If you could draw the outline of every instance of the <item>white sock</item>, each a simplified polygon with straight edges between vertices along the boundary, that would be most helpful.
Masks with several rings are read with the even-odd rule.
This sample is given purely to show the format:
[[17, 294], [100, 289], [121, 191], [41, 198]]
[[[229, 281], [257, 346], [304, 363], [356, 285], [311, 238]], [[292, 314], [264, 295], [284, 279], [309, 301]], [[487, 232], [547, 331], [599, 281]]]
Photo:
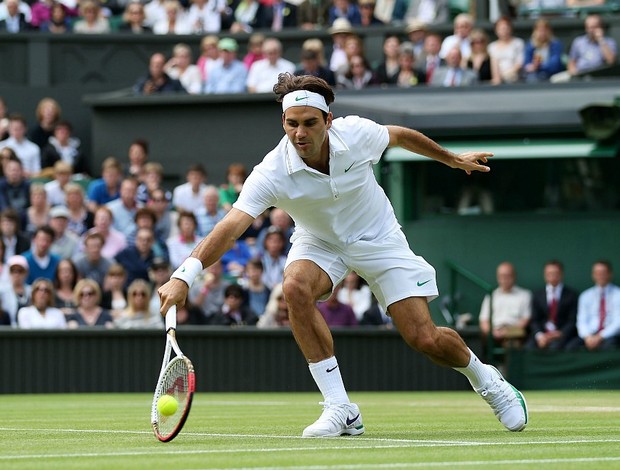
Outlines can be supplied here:
[[333, 356], [317, 363], [310, 363], [309, 368], [310, 372], [323, 396], [326, 403], [337, 404], [350, 403], [347, 393], [345, 389], [336, 358]]
[[474, 389], [479, 389], [490, 381], [492, 377], [491, 371], [489, 369], [486, 364], [482, 363], [473, 352], [469, 350], [471, 354], [469, 364], [463, 368], [459, 368], [455, 367], [454, 369], [466, 376]]

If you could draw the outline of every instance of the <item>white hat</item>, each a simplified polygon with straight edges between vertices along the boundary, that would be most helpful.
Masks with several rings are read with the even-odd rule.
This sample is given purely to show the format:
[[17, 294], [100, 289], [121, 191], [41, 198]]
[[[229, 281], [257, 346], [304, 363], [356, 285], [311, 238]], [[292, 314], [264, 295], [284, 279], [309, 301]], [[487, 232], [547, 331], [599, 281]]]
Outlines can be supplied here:
[[56, 218], [63, 217], [69, 219], [70, 217], [70, 213], [67, 207], [60, 205], [56, 206], [54, 206], [50, 211], [50, 218]]
[[329, 29], [329, 33], [333, 35], [333, 34], [346, 33], [352, 33], [353, 29], [351, 23], [345, 18], [338, 18], [334, 20], [331, 28]]

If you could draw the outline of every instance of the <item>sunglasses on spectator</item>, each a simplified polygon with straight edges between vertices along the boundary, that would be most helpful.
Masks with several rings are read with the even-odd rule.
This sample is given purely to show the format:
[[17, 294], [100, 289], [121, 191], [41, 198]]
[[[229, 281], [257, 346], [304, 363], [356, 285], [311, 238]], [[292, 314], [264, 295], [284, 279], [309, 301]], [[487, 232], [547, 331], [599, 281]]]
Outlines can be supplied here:
[[136, 297], [137, 296], [145, 296], [148, 294], [145, 292], [141, 291], [137, 291], [132, 293], [132, 296]]
[[47, 287], [38, 287], [33, 290], [36, 292], [40, 292], [51, 293], [51, 289]]
[[94, 296], [95, 294], [95, 292], [93, 291], [87, 290], [89, 291], [83, 291], [79, 294], [81, 298], [82, 297], [89, 296]]

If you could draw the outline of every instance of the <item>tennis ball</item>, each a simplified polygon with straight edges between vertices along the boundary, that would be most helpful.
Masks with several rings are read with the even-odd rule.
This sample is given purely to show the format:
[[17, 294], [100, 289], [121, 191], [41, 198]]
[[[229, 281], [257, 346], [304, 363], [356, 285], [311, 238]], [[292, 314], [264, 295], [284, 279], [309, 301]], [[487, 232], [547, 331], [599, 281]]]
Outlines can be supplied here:
[[169, 395], [163, 395], [158, 399], [157, 404], [157, 408], [160, 414], [167, 416], [171, 416], [177, 411], [178, 407], [178, 402], [173, 396]]

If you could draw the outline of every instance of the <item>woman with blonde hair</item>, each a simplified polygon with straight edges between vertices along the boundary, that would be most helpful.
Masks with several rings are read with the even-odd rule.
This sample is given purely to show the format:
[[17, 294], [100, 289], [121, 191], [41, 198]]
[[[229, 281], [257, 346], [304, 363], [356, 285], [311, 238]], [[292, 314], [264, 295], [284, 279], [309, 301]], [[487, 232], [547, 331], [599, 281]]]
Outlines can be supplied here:
[[30, 206], [26, 210], [26, 217], [25, 232], [30, 236], [34, 235], [37, 228], [49, 223], [50, 217], [49, 213], [50, 207], [47, 200], [47, 193], [43, 184], [37, 184], [39, 183], [30, 185]]
[[167, 62], [164, 67], [165, 72], [172, 78], [179, 80], [185, 89], [190, 94], [197, 94], [201, 93], [202, 87], [202, 82], [201, 73], [199, 67], [193, 64], [193, 60], [191, 48], [187, 44], [179, 43], [173, 47], [173, 55]]
[[127, 276], [125, 268], [120, 263], [115, 263], [110, 266], [104, 278], [101, 306], [111, 311], [113, 318], [119, 317], [120, 315], [128, 305], [127, 296], [127, 291], [125, 287]]
[[127, 297], [128, 306], [122, 311], [120, 315], [115, 321], [117, 327], [123, 329], [150, 328], [155, 328], [160, 329], [164, 326], [161, 315], [150, 313], [149, 306], [152, 291], [149, 283], [142, 279], [136, 279], [129, 285]]
[[35, 112], [37, 123], [30, 128], [27, 135], [27, 139], [38, 145], [40, 149], [43, 149], [54, 132], [55, 126], [60, 120], [62, 111], [60, 104], [54, 99], [46, 96], [45, 98], [41, 99], [37, 105]]
[[94, 224], [94, 214], [89, 211], [85, 203], [85, 196], [84, 189], [78, 183], [67, 183], [64, 188], [66, 205], [70, 213], [70, 215], [67, 230], [79, 236], [84, 235]]
[[535, 23], [531, 37], [526, 45], [525, 52], [524, 69], [526, 82], [547, 81], [553, 75], [563, 71], [565, 67], [562, 60], [563, 46], [562, 42], [553, 36], [553, 32], [550, 23], [544, 19], [538, 19]]
[[266, 306], [264, 314], [259, 319], [257, 326], [259, 328], [267, 328], [290, 327], [288, 308], [282, 289], [282, 284], [276, 284], [272, 289], [269, 300]]
[[17, 323], [19, 328], [26, 329], [67, 329], [67, 324], [63, 312], [54, 306], [54, 290], [51, 280], [40, 278], [34, 281], [32, 285], [32, 305], [20, 308], [17, 314]]
[[488, 51], [488, 43], [489, 41], [487, 33], [483, 30], [478, 28], [473, 30], [470, 35], [471, 54], [465, 61], [464, 67], [474, 70], [478, 75], [479, 82], [484, 83], [492, 80], [492, 75], [491, 60]]
[[191, 34], [192, 30], [190, 23], [187, 21], [185, 13], [180, 3], [176, 0], [165, 0], [164, 7], [166, 17], [156, 22], [153, 27], [153, 32], [156, 34]]
[[92, 34], [103, 34], [111, 32], [110, 24], [108, 20], [102, 13], [100, 3], [95, 0], [84, 0], [80, 2], [79, 9], [79, 13], [82, 19], [75, 22], [73, 29], [73, 33]]
[[68, 329], [75, 329], [83, 327], [102, 327], [110, 329], [114, 327], [114, 322], [110, 312], [99, 305], [101, 301], [101, 290], [97, 282], [91, 279], [82, 279], [76, 285], [74, 289], [74, 301], [77, 306], [73, 312], [67, 316]]

